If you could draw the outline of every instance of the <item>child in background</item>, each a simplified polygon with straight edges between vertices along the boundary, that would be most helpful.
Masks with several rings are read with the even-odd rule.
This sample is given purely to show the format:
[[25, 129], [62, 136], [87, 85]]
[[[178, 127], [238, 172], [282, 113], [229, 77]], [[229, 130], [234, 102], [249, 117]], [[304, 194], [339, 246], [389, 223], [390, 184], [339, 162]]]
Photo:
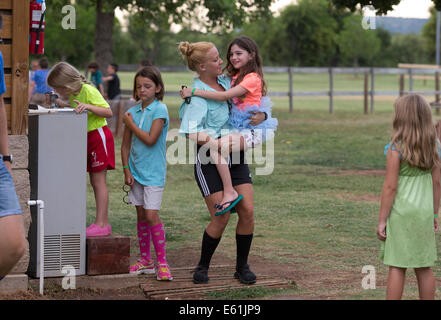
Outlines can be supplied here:
[[391, 142], [385, 146], [386, 162], [386, 176], [381, 196], [381, 202], [377, 235], [382, 242], [380, 257], [389, 268], [389, 273], [387, 289], [387, 299], [401, 299], [404, 287], [406, 268], [414, 268], [417, 277], [420, 299], [434, 299], [435, 293], [435, 278], [431, 268], [435, 263], [437, 256], [435, 233], [438, 229], [438, 212], [440, 201], [440, 147], [435, 128], [432, 122], [432, 111], [424, 97], [414, 94], [404, 96], [396, 100]]
[[39, 68], [34, 72], [30, 82], [29, 89], [29, 102], [35, 104], [44, 105], [46, 101], [46, 97], [45, 94], [53, 90], [47, 84], [47, 76], [50, 71], [49, 66], [49, 62], [47, 58], [41, 58], [38, 62]]
[[94, 192], [96, 203], [96, 221], [86, 229], [86, 236], [106, 236], [112, 233], [110, 224], [108, 218], [108, 205], [109, 197], [106, 182], [107, 170], [111, 170], [115, 168], [114, 140], [111, 132], [108, 128], [106, 118], [112, 117], [112, 112], [109, 105], [95, 87], [89, 84], [86, 80], [84, 76], [79, 73], [77, 69], [65, 62], [60, 62], [54, 66], [48, 76], [47, 81], [50, 86], [59, 94], [65, 97], [69, 97], [69, 104], [59, 99], [55, 102], [62, 107], [73, 107], [77, 113], [88, 112], [88, 119], [87, 126], [88, 130], [87, 145], [87, 169]]
[[101, 70], [100, 72], [98, 63], [94, 62], [90, 62], [92, 63], [89, 63], [87, 67], [88, 67], [89, 72], [91, 72], [91, 76], [90, 80], [99, 91], [104, 98], [105, 95], [103, 83]]
[[136, 206], [137, 218], [137, 231], [141, 256], [137, 262], [130, 267], [130, 272], [137, 274], [155, 273], [155, 266], [151, 256], [150, 248], [152, 240], [156, 253], [157, 263], [156, 268], [157, 280], [173, 280], [166, 258], [166, 239], [164, 226], [160, 219], [159, 214], [166, 177], [166, 140], [169, 124], [168, 111], [166, 105], [160, 102], [164, 95], [164, 87], [161, 75], [157, 68], [150, 66], [141, 69], [135, 74], [133, 94], [134, 99], [141, 102], [127, 111], [123, 119], [125, 126], [121, 148], [121, 156], [126, 184], [132, 187], [129, 196], [130, 202]]
[[105, 97], [106, 98], [110, 100], [120, 100], [121, 98], [120, 82], [119, 78], [117, 74], [118, 68], [119, 68], [117, 64], [113, 63], [112, 63], [108, 65], [107, 70], [108, 76], [104, 77], [102, 77], [102, 81], [104, 82], [108, 82], [107, 93]]
[[[221, 141], [222, 145], [228, 145], [228, 140], [233, 139], [233, 146], [232, 151], [245, 150], [249, 148], [253, 148], [259, 145], [263, 142], [274, 137], [274, 132], [277, 128], [278, 123], [277, 119], [271, 117], [271, 112], [272, 104], [270, 100], [266, 95], [266, 85], [263, 77], [262, 62], [257, 45], [253, 40], [245, 36], [234, 39], [230, 44], [227, 51], [227, 73], [231, 78], [231, 89], [222, 92], [216, 91], [208, 91], [191, 88], [181, 89], [181, 98], [190, 97], [194, 95], [209, 99], [223, 101], [232, 99], [234, 104], [229, 120], [232, 126], [236, 129], [236, 133], [230, 135], [222, 136]], [[216, 161], [217, 169], [222, 179], [224, 190], [224, 196], [221, 205], [216, 204], [217, 210], [216, 215], [226, 213], [240, 198], [231, 183], [231, 178], [227, 165], [222, 159], [220, 155], [215, 155], [221, 161]], [[257, 112], [264, 115], [264, 121], [257, 125], [252, 118]], [[239, 141], [236, 145], [234, 141]]]

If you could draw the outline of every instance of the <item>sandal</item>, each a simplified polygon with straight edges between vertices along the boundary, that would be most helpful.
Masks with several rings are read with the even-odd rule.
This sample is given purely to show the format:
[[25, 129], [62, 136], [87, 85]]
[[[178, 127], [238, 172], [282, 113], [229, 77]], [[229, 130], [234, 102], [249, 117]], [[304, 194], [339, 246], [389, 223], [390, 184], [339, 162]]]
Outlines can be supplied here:
[[[215, 213], [215, 216], [218, 216], [223, 214], [229, 211], [235, 207], [239, 201], [243, 199], [243, 195], [239, 195], [237, 198], [231, 201], [228, 201], [222, 204], [216, 204], [213, 206], [217, 209], [221, 210], [223, 211], [219, 211]], [[228, 205], [228, 207], [222, 210], [222, 209], [225, 205]]]

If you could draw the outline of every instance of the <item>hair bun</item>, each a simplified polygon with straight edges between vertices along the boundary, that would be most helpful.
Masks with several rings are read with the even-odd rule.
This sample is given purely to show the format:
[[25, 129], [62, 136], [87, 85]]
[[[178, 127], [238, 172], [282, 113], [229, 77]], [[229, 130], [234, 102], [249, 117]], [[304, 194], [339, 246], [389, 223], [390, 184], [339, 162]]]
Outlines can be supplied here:
[[192, 45], [188, 42], [184, 41], [186, 42], [180, 42], [178, 47], [180, 51], [183, 56], [190, 56], [193, 50]]

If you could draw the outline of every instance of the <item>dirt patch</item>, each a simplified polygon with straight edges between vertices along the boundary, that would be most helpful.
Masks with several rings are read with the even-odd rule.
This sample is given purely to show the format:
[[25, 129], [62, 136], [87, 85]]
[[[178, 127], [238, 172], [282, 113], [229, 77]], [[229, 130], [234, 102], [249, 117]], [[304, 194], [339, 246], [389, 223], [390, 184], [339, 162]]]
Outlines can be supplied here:
[[327, 174], [330, 176], [348, 176], [352, 175], [365, 176], [385, 176], [386, 174], [386, 170], [344, 170], [336, 172]]
[[[111, 289], [85, 288], [78, 288], [74, 290], [64, 290], [58, 285], [53, 285], [49, 281], [45, 281], [45, 294], [42, 298], [38, 293], [38, 281], [33, 283], [27, 292], [7, 295], [0, 295], [0, 300], [134, 300], [145, 300], [150, 298], [144, 289], [153, 283], [155, 287], [166, 287], [171, 285], [175, 288], [186, 288], [191, 286], [192, 268], [197, 264], [200, 254], [200, 248], [185, 248], [168, 252], [168, 259], [172, 273], [176, 275], [176, 280], [169, 283], [164, 283], [156, 281], [153, 275], [138, 276], [139, 284], [134, 286]], [[248, 261], [253, 271], [261, 282], [278, 279], [292, 285], [280, 286], [282, 288], [293, 287], [293, 283], [300, 290], [299, 294], [287, 295], [285, 290], [273, 297], [265, 297], [261, 299], [290, 300], [317, 299], [338, 299], [342, 293], [338, 290], [338, 286], [344, 286], [351, 282], [358, 283], [360, 280], [358, 276], [351, 273], [328, 274], [330, 272], [313, 270], [307, 265], [299, 263], [278, 263], [260, 256], [251, 254]], [[216, 252], [212, 260], [213, 269], [208, 272], [213, 278], [214, 285], [220, 273], [216, 270], [222, 269], [221, 277], [226, 284], [236, 281], [236, 286], [240, 285], [238, 281], [233, 279], [235, 260]], [[185, 299], [208, 299], [203, 292], [186, 295]], [[136, 256], [132, 256], [132, 262], [136, 261]], [[169, 299], [183, 299], [178, 297]], [[319, 288], [320, 294], [316, 294]], [[292, 255], [293, 260], [297, 258]]]
[[336, 194], [335, 196], [339, 199], [348, 201], [353, 202], [379, 202], [381, 198], [381, 195], [373, 194], [368, 194], [356, 195], [349, 193], [345, 193], [343, 194]]

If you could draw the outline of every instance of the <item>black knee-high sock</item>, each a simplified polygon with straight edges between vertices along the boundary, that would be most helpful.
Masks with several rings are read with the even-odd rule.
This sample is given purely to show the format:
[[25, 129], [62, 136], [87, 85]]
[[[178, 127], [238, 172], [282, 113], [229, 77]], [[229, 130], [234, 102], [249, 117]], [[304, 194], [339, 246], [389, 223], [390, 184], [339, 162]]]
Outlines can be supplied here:
[[239, 269], [246, 265], [247, 263], [249, 253], [253, 237], [253, 234], [246, 235], [242, 235], [236, 234], [237, 257], [236, 264], [236, 269]]
[[204, 266], [208, 268], [210, 264], [211, 259], [221, 239], [221, 237], [220, 237], [216, 239], [209, 236], [207, 232], [205, 230], [204, 232], [202, 241], [201, 256], [199, 263], [199, 265]]

